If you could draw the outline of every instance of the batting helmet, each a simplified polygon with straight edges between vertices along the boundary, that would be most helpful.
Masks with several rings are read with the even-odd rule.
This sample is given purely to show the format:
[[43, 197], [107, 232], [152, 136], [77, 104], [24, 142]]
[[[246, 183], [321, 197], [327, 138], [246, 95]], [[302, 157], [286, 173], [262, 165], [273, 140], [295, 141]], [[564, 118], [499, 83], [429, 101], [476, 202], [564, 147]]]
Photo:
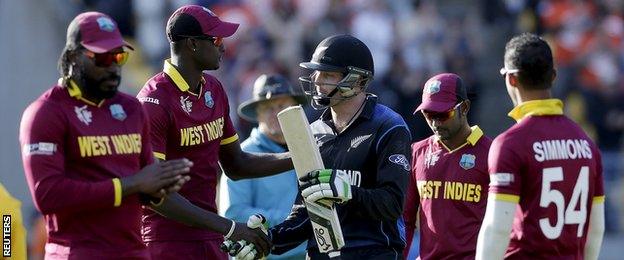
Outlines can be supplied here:
[[239, 105], [238, 110], [238, 114], [245, 119], [252, 122], [257, 122], [257, 117], [256, 108], [259, 103], [268, 100], [274, 99], [279, 97], [288, 96], [293, 97], [298, 104], [302, 104], [306, 102], [306, 98], [302, 91], [293, 87], [285, 77], [276, 74], [271, 75], [262, 74], [264, 75], [259, 76], [254, 83], [253, 92], [253, 97]]
[[367, 46], [360, 40], [350, 35], [336, 35], [327, 38], [320, 42], [316, 48], [311, 60], [307, 62], [300, 63], [300, 66], [304, 68], [317, 71], [338, 72], [342, 73], [344, 77], [341, 81], [336, 84], [337, 88], [332, 93], [325, 95], [317, 92], [314, 86], [315, 84], [311, 76], [299, 78], [306, 95], [312, 96], [313, 101], [313, 106], [317, 108], [329, 105], [331, 97], [339, 91], [341, 94], [341, 99], [348, 99], [358, 94], [353, 91], [353, 87], [360, 86], [364, 90], [372, 79], [374, 74], [374, 67], [372, 54]]

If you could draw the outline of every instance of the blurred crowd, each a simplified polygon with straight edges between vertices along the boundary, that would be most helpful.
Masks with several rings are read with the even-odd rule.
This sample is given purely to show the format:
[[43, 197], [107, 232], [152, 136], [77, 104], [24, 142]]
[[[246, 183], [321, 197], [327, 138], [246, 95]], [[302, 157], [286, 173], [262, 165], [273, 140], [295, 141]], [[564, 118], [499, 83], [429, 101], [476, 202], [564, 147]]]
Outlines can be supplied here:
[[[421, 116], [412, 116], [412, 112], [419, 103], [423, 84], [431, 75], [447, 71], [459, 74], [468, 88], [470, 97], [475, 97], [472, 110], [483, 104], [477, 94], [488, 93], [489, 88], [503, 88], [503, 83], [494, 71], [483, 72], [482, 66], [502, 66], [502, 45], [493, 49], [493, 43], [504, 43], [510, 35], [523, 31], [537, 32], [548, 40], [555, 51], [557, 74], [555, 96], [568, 101], [567, 112], [589, 132], [602, 150], [607, 194], [607, 206], [607, 233], [620, 231], [622, 194], [622, 178], [624, 159], [622, 149], [624, 126], [624, 20], [624, 0], [583, 1], [579, 0], [492, 0], [470, 1], [448, 0], [260, 0], [87, 0], [79, 1], [47, 0], [54, 3], [64, 2], [55, 10], [62, 21], [69, 21], [78, 11], [97, 10], [111, 15], [119, 24], [121, 31], [139, 47], [133, 54], [130, 70], [142, 73], [131, 89], [138, 90], [149, 76], [162, 69], [163, 60], [168, 56], [169, 47], [165, 35], [165, 25], [170, 14], [178, 7], [185, 4], [199, 4], [207, 7], [219, 15], [222, 20], [240, 23], [240, 28], [234, 36], [225, 40], [226, 53], [220, 69], [215, 72], [226, 88], [233, 112], [240, 103], [251, 97], [253, 81], [262, 73], [282, 73], [294, 82], [305, 72], [298, 67], [299, 63], [310, 58], [317, 43], [328, 35], [345, 33], [352, 34], [366, 43], [372, 51], [375, 62], [375, 79], [369, 90], [379, 96], [381, 101], [404, 116], [412, 130], [414, 141], [431, 135]], [[232, 115], [242, 138], [246, 137], [252, 126]], [[477, 117], [488, 117], [487, 109]], [[486, 133], [493, 137], [498, 133]]]

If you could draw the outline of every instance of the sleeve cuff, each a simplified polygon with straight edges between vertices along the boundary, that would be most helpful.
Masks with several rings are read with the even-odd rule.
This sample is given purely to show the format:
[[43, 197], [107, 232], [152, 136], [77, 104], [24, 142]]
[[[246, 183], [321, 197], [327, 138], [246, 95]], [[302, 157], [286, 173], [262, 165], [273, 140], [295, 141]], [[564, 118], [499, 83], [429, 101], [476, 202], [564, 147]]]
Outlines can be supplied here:
[[518, 195], [506, 194], [491, 193], [490, 196], [493, 196], [494, 199], [499, 201], [503, 201], [513, 203], [519, 203], [519, 201], [520, 197]]
[[603, 196], [595, 196], [593, 199], [593, 203], [604, 203], [605, 199], [605, 195], [601, 195]]
[[121, 205], [122, 199], [122, 188], [121, 183], [119, 178], [116, 178], [112, 179], [114, 190], [114, 207], [118, 207]]
[[164, 153], [154, 152], [153, 153], [154, 157], [156, 157], [158, 159], [162, 160], [166, 160], [166, 155]]
[[226, 145], [234, 142], [238, 140], [238, 135], [236, 134], [228, 138], [223, 139], [220, 141], [220, 145]]

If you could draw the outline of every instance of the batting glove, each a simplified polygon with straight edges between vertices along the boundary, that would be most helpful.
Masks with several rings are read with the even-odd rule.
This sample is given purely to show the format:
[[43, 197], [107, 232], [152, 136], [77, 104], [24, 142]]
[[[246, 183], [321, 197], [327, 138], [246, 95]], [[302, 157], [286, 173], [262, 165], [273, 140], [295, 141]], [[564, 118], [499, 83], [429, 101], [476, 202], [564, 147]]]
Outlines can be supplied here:
[[321, 200], [328, 200], [340, 203], [344, 203], [350, 200], [352, 197], [350, 178], [345, 170], [321, 169], [323, 170], [316, 170], [309, 173], [299, 179], [302, 191], [301, 193], [304, 199], [308, 202], [318, 202]]

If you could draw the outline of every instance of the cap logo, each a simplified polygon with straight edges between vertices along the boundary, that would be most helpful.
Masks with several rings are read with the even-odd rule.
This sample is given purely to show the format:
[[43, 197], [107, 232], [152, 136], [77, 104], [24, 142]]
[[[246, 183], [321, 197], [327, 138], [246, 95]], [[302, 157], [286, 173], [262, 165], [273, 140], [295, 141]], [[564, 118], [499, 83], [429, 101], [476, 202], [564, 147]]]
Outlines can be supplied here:
[[215, 13], [212, 12], [212, 11], [205, 7], [203, 7], [201, 8], [212, 16], [216, 16]]
[[434, 81], [430, 81], [425, 87], [424, 92], [428, 94], [434, 94], [439, 92], [441, 83], [439, 80], [432, 80]]
[[107, 17], [100, 17], [96, 20], [98, 24], [98, 25], [101, 30], [109, 32], [113, 32], [115, 29], [115, 25], [111, 19]]

